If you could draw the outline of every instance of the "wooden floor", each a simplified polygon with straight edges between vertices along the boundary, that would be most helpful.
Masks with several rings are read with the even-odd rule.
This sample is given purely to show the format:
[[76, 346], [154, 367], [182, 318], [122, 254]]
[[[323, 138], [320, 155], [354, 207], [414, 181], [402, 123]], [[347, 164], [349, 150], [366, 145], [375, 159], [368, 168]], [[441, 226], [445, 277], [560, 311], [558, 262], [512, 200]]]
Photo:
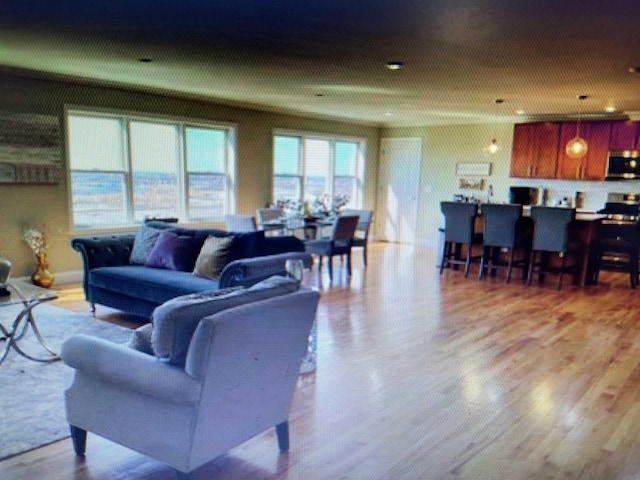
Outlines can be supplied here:
[[[355, 255], [352, 281], [338, 280], [329, 289], [326, 276], [321, 279], [323, 295], [319, 309], [319, 364], [317, 372], [300, 378], [290, 417], [291, 451], [279, 456], [273, 431], [267, 431], [197, 470], [194, 479], [472, 479], [636, 479], [640, 473], [640, 290], [631, 290], [624, 274], [602, 274], [601, 285], [582, 288], [567, 285], [558, 293], [553, 277], [543, 286], [524, 287], [516, 281], [507, 286], [498, 277], [480, 282], [452, 270], [438, 276], [433, 250], [377, 244], [371, 247], [368, 269], [364, 270], [359, 254]], [[76, 459], [68, 439], [0, 463], [0, 479], [135, 479], [162, 480], [175, 478], [171, 468], [90, 434], [86, 459]], [[57, 305], [88, 310], [77, 287], [68, 289]], [[128, 323], [114, 312], [98, 309], [98, 316]]]

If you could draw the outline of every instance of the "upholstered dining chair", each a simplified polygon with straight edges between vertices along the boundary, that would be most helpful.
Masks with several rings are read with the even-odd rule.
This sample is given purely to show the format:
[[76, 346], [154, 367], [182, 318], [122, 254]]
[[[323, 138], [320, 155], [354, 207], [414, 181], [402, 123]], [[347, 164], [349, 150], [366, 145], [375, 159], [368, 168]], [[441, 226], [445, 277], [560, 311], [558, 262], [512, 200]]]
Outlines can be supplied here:
[[[523, 284], [527, 279], [527, 270], [529, 265], [531, 244], [531, 237], [523, 227], [523, 205], [511, 204], [481, 204], [480, 209], [484, 220], [483, 243], [483, 250], [479, 274], [479, 279], [483, 279], [488, 269], [492, 274], [498, 267], [507, 269], [506, 282], [510, 283], [513, 267], [522, 269], [522, 276]], [[506, 264], [501, 262], [499, 257], [500, 251], [508, 250], [508, 259]], [[519, 250], [519, 258], [515, 258], [516, 250]]]
[[[557, 290], [562, 288], [563, 275], [567, 269], [576, 270], [575, 258], [573, 265], [568, 266], [566, 260], [568, 255], [580, 253], [581, 244], [570, 241], [569, 230], [571, 223], [575, 221], [576, 210], [571, 208], [532, 206], [530, 215], [533, 220], [533, 231], [532, 250], [529, 268], [527, 285], [531, 285], [532, 279], [537, 270], [541, 282], [545, 274], [553, 270], [558, 272]], [[553, 268], [549, 266], [549, 259], [551, 253], [560, 257], [560, 268]]]
[[318, 256], [318, 270], [321, 274], [322, 262], [323, 257], [328, 257], [328, 268], [329, 278], [332, 283], [333, 274], [332, 261], [334, 256], [346, 256], [347, 260], [347, 272], [350, 277], [352, 272], [351, 267], [351, 251], [353, 244], [353, 237], [359, 220], [359, 216], [341, 216], [337, 217], [333, 225], [330, 237], [305, 241], [305, 249], [307, 253]]
[[230, 232], [252, 232], [258, 230], [256, 222], [255, 217], [249, 215], [229, 214], [225, 216], [226, 230]]
[[[295, 291], [287, 285], [276, 287], [281, 295], [268, 297], [264, 291], [242, 291], [218, 298], [175, 299], [160, 307], [162, 311], [154, 321], [151, 337], [154, 351], [162, 350], [161, 358], [130, 347], [87, 335], [73, 335], [63, 344], [61, 356], [64, 362], [75, 370], [74, 382], [65, 393], [67, 419], [71, 427], [74, 450], [79, 457], [85, 454], [87, 432], [91, 432], [177, 469], [178, 479], [189, 479], [191, 472], [254, 436], [275, 426], [279, 449], [282, 453], [289, 449], [288, 415], [319, 299], [318, 291], [303, 287]], [[212, 314], [216, 302], [222, 302], [231, 307]], [[239, 296], [248, 293], [255, 299], [244, 304]]]
[[369, 233], [372, 220], [373, 212], [370, 210], [344, 209], [341, 213], [342, 216], [358, 215], [359, 219], [354, 236], [353, 247], [362, 247], [363, 251], [363, 262], [366, 267], [367, 263], [367, 250]]
[[256, 213], [257, 225], [259, 229], [266, 231], [264, 232], [282, 233], [284, 226], [283, 222], [279, 221], [283, 214], [280, 209], [270, 208], [257, 208]]
[[[452, 266], [465, 265], [465, 278], [469, 275], [471, 262], [474, 260], [480, 260], [481, 255], [473, 255], [473, 246], [478, 245], [482, 243], [482, 234], [476, 234], [475, 229], [475, 221], [478, 211], [478, 205], [474, 203], [450, 202], [444, 200], [441, 204], [441, 211], [445, 219], [444, 236], [444, 242], [440, 266], [440, 274], [442, 274], [444, 269]], [[465, 257], [461, 259], [461, 248], [466, 244], [467, 252]]]

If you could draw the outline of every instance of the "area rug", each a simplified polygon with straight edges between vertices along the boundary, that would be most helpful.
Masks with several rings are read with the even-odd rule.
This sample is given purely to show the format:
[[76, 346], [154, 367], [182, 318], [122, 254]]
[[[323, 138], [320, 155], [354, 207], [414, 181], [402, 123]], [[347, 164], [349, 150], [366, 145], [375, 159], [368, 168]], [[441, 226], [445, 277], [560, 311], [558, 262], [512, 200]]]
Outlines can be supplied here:
[[[0, 460], [30, 450], [37, 448], [70, 436], [65, 417], [64, 400], [64, 392], [72, 383], [74, 370], [60, 361], [45, 364], [28, 360], [12, 349], [0, 367]], [[71, 334], [82, 333], [96, 336], [120, 343], [126, 343], [131, 335], [131, 330], [98, 320], [88, 315], [76, 313], [56, 307], [44, 304], [37, 307], [33, 311], [38, 326], [46, 342], [54, 351], [59, 352], [62, 344]], [[38, 344], [33, 333], [30, 329], [19, 345], [28, 353], [36, 357], [46, 357], [46, 351]], [[0, 322], [6, 327], [10, 327], [20, 308], [11, 306], [0, 308]]]

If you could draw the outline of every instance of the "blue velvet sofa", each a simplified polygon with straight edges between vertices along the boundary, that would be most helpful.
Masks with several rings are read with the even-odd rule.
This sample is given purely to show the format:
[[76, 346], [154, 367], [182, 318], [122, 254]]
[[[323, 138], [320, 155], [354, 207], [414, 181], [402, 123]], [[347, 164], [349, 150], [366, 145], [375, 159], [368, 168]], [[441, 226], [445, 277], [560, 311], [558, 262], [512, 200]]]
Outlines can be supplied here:
[[214, 229], [192, 229], [164, 225], [162, 229], [178, 235], [182, 239], [191, 238], [188, 253], [194, 261], [206, 239], [210, 237], [232, 237], [232, 245], [229, 258], [220, 275], [215, 279], [201, 277], [193, 273], [193, 266], [179, 269], [156, 268], [143, 264], [132, 264], [132, 251], [140, 233], [74, 237], [71, 242], [72, 248], [81, 254], [83, 261], [83, 285], [86, 299], [95, 308], [96, 303], [149, 319], [156, 307], [173, 298], [187, 294], [241, 286], [250, 286], [273, 275], [285, 275], [284, 262], [290, 258], [300, 258], [307, 269], [312, 265], [311, 255], [305, 253], [304, 242], [293, 236], [264, 237], [264, 232], [232, 233]]

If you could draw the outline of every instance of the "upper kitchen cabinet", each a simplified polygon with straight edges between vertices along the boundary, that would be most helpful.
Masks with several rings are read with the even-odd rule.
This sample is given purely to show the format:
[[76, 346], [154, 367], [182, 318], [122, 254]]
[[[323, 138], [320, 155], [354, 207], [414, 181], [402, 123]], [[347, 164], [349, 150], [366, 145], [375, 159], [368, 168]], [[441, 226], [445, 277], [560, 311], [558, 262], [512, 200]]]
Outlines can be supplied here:
[[560, 131], [560, 140], [558, 150], [558, 157], [556, 178], [571, 180], [604, 180], [606, 175], [607, 160], [610, 147], [610, 139], [613, 122], [606, 121], [580, 122], [580, 136], [586, 141], [588, 148], [587, 154], [581, 158], [571, 158], [566, 154], [565, 147], [570, 140], [576, 136], [577, 122], [563, 122]]
[[617, 121], [611, 122], [611, 132], [609, 142], [609, 151], [614, 152], [620, 152], [638, 149], [638, 132], [639, 134], [638, 122], [630, 121]]
[[548, 179], [555, 178], [560, 128], [559, 123], [544, 122], [538, 123], [515, 124], [510, 176], [524, 178], [541, 178]]

